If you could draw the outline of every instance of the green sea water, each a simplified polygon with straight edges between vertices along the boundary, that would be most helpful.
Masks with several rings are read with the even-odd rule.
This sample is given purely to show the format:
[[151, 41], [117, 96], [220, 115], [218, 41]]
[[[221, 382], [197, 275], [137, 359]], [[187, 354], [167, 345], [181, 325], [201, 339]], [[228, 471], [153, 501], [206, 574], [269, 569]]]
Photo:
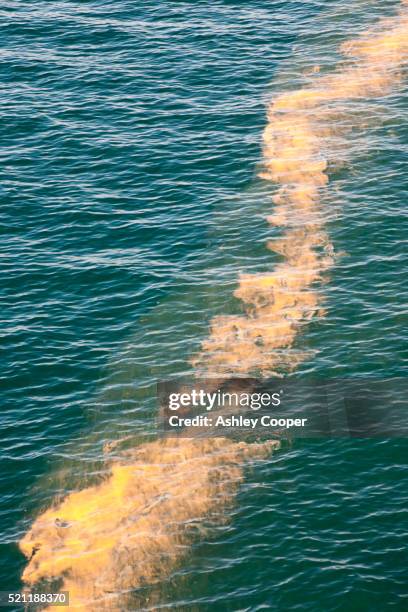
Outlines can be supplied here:
[[[267, 102], [279, 93], [296, 89], [316, 63], [329, 72], [338, 63], [338, 45], [398, 10], [398, 1], [232, 1], [226, 0], [110, 2], [99, 0], [34, 2], [5, 0], [0, 8], [1, 56], [1, 259], [2, 285], [0, 386], [2, 399], [0, 497], [0, 590], [20, 589], [25, 560], [16, 544], [40, 512], [69, 490], [85, 483], [106, 442], [130, 435], [135, 441], [151, 429], [156, 409], [155, 382], [192, 373], [188, 358], [198, 350], [214, 315], [240, 312], [241, 305], [233, 296], [239, 272], [269, 272], [278, 260], [264, 245], [274, 232], [265, 222], [275, 187], [257, 177]], [[228, 523], [194, 545], [180, 566], [160, 584], [142, 589], [135, 609], [325, 611], [364, 612], [407, 609], [407, 440], [397, 439], [297, 441], [248, 473]], [[407, 279], [406, 219], [408, 136], [407, 79], [386, 97], [353, 104], [354, 127], [348, 141], [353, 154], [338, 169], [334, 163], [325, 200], [328, 233], [339, 256], [324, 287], [326, 316], [311, 322], [295, 342], [311, 355], [299, 367], [297, 375], [330, 378], [406, 376], [407, 344], [406, 307]]]

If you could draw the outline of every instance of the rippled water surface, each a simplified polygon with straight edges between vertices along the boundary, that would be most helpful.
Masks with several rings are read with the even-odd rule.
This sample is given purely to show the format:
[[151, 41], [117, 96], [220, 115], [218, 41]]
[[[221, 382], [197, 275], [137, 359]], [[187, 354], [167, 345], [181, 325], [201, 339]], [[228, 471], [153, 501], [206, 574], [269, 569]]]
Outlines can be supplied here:
[[[107, 443], [127, 436], [131, 445], [150, 429], [156, 409], [155, 381], [191, 372], [190, 357], [198, 351], [214, 315], [240, 313], [242, 305], [233, 295], [239, 274], [271, 271], [280, 258], [264, 246], [278, 231], [265, 222], [276, 186], [258, 177], [268, 101], [311, 82], [314, 65], [325, 75], [339, 63], [338, 46], [398, 11], [398, 1], [323, 1], [227, 0], [108, 2], [101, 0], [32, 3], [6, 0], [0, 7], [1, 57], [1, 229], [2, 310], [0, 519], [1, 523], [0, 590], [21, 589], [20, 576], [26, 562], [16, 545], [37, 515], [68, 491], [86, 482]], [[299, 441], [248, 471], [227, 524], [196, 542], [167, 578], [138, 592], [134, 609], [219, 610], [383, 611], [407, 609], [406, 506], [406, 440]], [[324, 200], [329, 238], [338, 256], [324, 286], [326, 316], [313, 320], [296, 339], [298, 349], [309, 353], [297, 373], [322, 377], [403, 376], [406, 372], [406, 293], [407, 289], [406, 222], [408, 135], [407, 78], [382, 97], [348, 102], [347, 117], [349, 124], [347, 152], [329, 160], [330, 181]]]

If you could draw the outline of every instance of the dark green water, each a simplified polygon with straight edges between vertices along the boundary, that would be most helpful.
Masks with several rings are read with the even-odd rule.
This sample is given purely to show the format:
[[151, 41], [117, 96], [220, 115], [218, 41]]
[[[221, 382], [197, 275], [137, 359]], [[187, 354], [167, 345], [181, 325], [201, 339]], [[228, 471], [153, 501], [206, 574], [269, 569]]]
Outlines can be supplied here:
[[[399, 2], [319, 1], [145, 1], [25, 2], [4, 1], [0, 9], [1, 54], [1, 241], [2, 301], [0, 526], [1, 530], [0, 590], [21, 589], [20, 574], [26, 563], [16, 544], [37, 514], [59, 495], [85, 478], [87, 460], [100, 456], [103, 442], [148, 428], [156, 409], [155, 380], [189, 372], [188, 358], [201, 344], [213, 314], [240, 311], [232, 295], [238, 273], [270, 270], [276, 261], [264, 244], [274, 231], [264, 222], [274, 187], [256, 178], [266, 103], [272, 95], [298, 87], [302, 71], [318, 62], [330, 69], [336, 62], [338, 45], [396, 10]], [[249, 473], [227, 527], [195, 545], [186, 559], [163, 584], [142, 594], [146, 608], [185, 610], [317, 610], [359, 612], [407, 609], [407, 515], [406, 440], [299, 441]], [[328, 230], [336, 251], [343, 252], [325, 285], [327, 316], [313, 322], [296, 342], [312, 352], [297, 373], [331, 377], [406, 375], [406, 305], [407, 277], [406, 240], [407, 81], [388, 97], [355, 107], [367, 124], [352, 133], [353, 160], [332, 174], [327, 196]]]

